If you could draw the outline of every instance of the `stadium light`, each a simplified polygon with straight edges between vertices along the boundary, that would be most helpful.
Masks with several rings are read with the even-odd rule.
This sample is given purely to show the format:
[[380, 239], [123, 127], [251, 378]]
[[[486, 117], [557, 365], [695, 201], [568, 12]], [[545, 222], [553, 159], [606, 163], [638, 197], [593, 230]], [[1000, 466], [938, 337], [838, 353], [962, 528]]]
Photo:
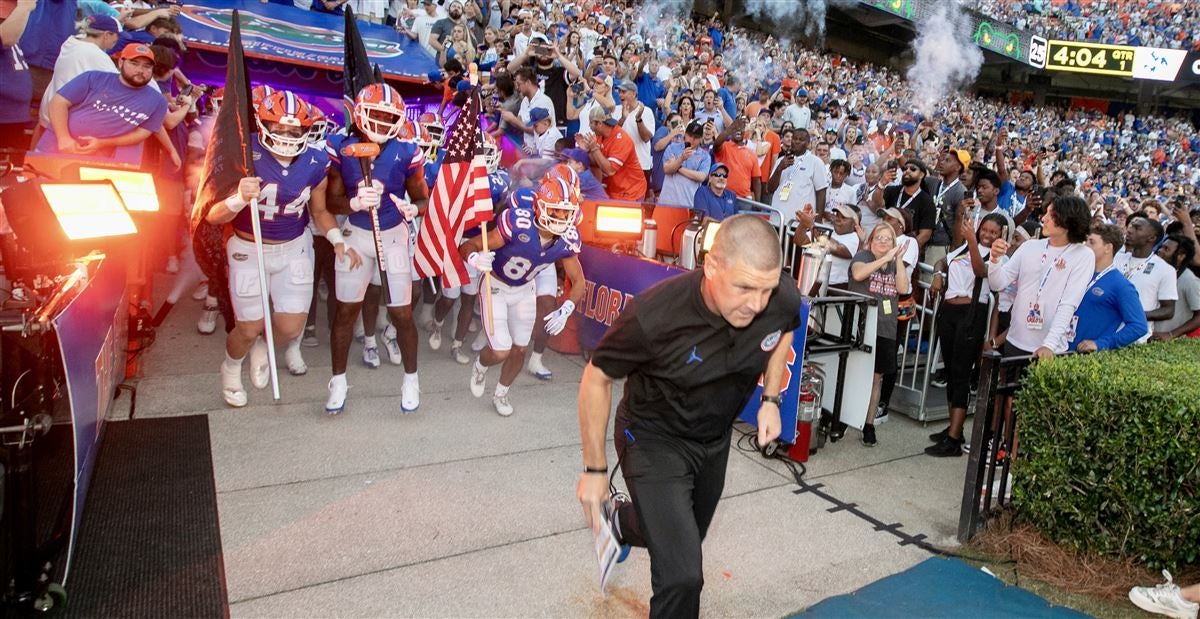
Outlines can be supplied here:
[[79, 178], [84, 181], [109, 180], [114, 184], [127, 210], [134, 212], [159, 212], [159, 205], [154, 178], [152, 174], [140, 171], [81, 166], [79, 170]]
[[35, 261], [39, 265], [51, 265], [98, 248], [117, 248], [116, 242], [137, 233], [137, 229], [113, 183], [109, 180], [53, 182], [31, 181], [10, 186], [2, 194], [5, 211], [18, 245], [28, 252], [27, 259]]
[[616, 236], [622, 236], [628, 238], [641, 238], [643, 222], [643, 214], [640, 207], [601, 206], [597, 206], [595, 217], [595, 227], [597, 234], [607, 237]]

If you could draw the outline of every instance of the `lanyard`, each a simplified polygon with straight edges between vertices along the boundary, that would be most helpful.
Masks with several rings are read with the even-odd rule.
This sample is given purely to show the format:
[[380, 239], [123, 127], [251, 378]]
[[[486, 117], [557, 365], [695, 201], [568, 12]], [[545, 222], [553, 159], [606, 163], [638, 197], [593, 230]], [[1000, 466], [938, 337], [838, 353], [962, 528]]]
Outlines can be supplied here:
[[1140, 262], [1136, 268], [1131, 268], [1133, 258], [1130, 253], [1130, 260], [1122, 270], [1123, 275], [1127, 280], [1134, 274], [1143, 269], [1155, 254], [1153, 252]]
[[[1064, 247], [1052, 261], [1051, 260], [1044, 272], [1038, 287], [1036, 298], [1040, 302], [1040, 295], [1046, 284], [1051, 273], [1055, 268], [1055, 263], [1057, 263], [1071, 246], [1070, 242], [1066, 247]], [[1041, 265], [1046, 265], [1050, 247], [1048, 241], [1046, 247], [1041, 257]]]
[[1094, 275], [1088, 287], [1089, 290], [1105, 275], [1110, 271], [1114, 269], [1115, 265], [1111, 264], [1103, 270]]
[[950, 190], [960, 183], [957, 177], [949, 186], [945, 185], [943, 180], [939, 182], [939, 189], [936, 195], [936, 204], [940, 207], [942, 204], [944, 195]]
[[1012, 197], [1012, 202], [1014, 206], [1019, 208], [1010, 209], [1011, 212], [1019, 213], [1024, 210], [1027, 202], [1027, 197], [1020, 199], [1018, 204], [1018, 196], [1014, 194]]
[[896, 199], [896, 208], [902, 211], [908, 207], [912, 202], [922, 191], [918, 185], [918, 190], [909, 197], [907, 201], [902, 204], [900, 202], [900, 198], [904, 195], [903, 186], [901, 189]]

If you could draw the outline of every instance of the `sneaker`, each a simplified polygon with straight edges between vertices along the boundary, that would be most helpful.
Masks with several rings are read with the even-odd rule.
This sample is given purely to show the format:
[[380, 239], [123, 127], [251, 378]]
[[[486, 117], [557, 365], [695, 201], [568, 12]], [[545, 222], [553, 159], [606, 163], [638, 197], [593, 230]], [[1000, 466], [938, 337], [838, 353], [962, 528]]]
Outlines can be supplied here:
[[363, 347], [363, 357], [362, 355], [363, 362], [368, 368], [375, 369], [380, 367], [381, 363], [377, 347]]
[[300, 376], [307, 373], [308, 368], [302, 356], [301, 350], [300, 346], [294, 345], [289, 345], [285, 352], [285, 361], [290, 374], [294, 376]]
[[934, 433], [928, 435], [929, 440], [936, 443], [941, 441], [945, 438], [949, 436], [949, 426], [941, 431]]
[[251, 348], [249, 356], [251, 365], [251, 381], [253, 386], [258, 389], [263, 389], [268, 385], [270, 380], [269, 359], [267, 345], [261, 337], [255, 341]]
[[609, 526], [614, 536], [621, 545], [617, 560], [618, 564], [627, 559], [631, 548], [629, 544], [625, 543], [620, 531], [619, 512], [624, 505], [632, 503], [630, 497], [624, 493], [619, 492], [610, 496], [601, 506], [602, 521]]
[[390, 363], [397, 366], [402, 364], [402, 354], [397, 339], [397, 333], [395, 327], [389, 324], [384, 330], [383, 339], [384, 346]]
[[935, 457], [960, 457], [963, 453], [963, 441], [960, 439], [955, 439], [947, 435], [934, 445], [926, 447], [924, 451], [927, 455]]
[[486, 368], [480, 369], [478, 359], [472, 363], [470, 382], [469, 384], [471, 393], [476, 398], [482, 397], [484, 393], [486, 384]]
[[334, 415], [340, 414], [344, 411], [346, 398], [349, 386], [344, 379], [340, 381], [331, 378], [328, 384], [329, 395], [325, 405], [325, 410], [327, 414]]
[[930, 378], [930, 385], [934, 387], [943, 389], [947, 387], [947, 381], [944, 370], [939, 370]]
[[401, 412], [408, 413], [415, 411], [418, 407], [420, 398], [419, 396], [420, 392], [418, 377], [415, 375], [404, 375], [401, 391]]
[[861, 441], [864, 446], [874, 447], [877, 443], [875, 428], [874, 424], [866, 424], [862, 431]]
[[205, 282], [201, 282], [193, 292], [191, 298], [196, 301], [203, 301], [208, 295], [208, 286], [207, 281], [203, 281]]
[[889, 418], [889, 410], [885, 407], [879, 407], [874, 418], [873, 425], [877, 425], [875, 426], [886, 424]]
[[170, 256], [167, 261], [166, 266], [166, 272], [171, 274], [175, 274], [179, 272], [180, 268], [180, 264], [179, 260], [177, 256]]
[[1182, 596], [1179, 587], [1173, 583], [1172, 577], [1167, 570], [1163, 570], [1163, 574], [1166, 579], [1166, 583], [1151, 587], [1135, 587], [1130, 590], [1128, 596], [1132, 603], [1145, 611], [1160, 614], [1178, 619], [1196, 619], [1200, 610], [1200, 604], [1185, 600]]
[[510, 402], [507, 394], [503, 396], [493, 395], [493, 404], [496, 412], [503, 417], [508, 417], [512, 415], [514, 411], [513, 407]]
[[440, 325], [435, 324], [436, 326], [430, 333], [428, 340], [430, 348], [435, 351], [440, 350], [442, 343], [442, 335]]
[[831, 426], [829, 432], [829, 438], [831, 442], [835, 443], [844, 437], [847, 426], [844, 422], [836, 421]]
[[215, 306], [206, 306], [203, 309], [201, 316], [197, 323], [197, 329], [199, 333], [207, 335], [214, 333], [216, 329], [216, 325], [219, 312], [219, 308]]
[[221, 378], [222, 396], [227, 405], [232, 407], [239, 408], [246, 406], [248, 399], [247, 393], [244, 388], [242, 381], [240, 364], [235, 371], [231, 370], [223, 361], [220, 370]]
[[531, 358], [526, 366], [527, 371], [536, 378], [543, 381], [550, 381], [553, 377], [552, 372], [543, 365], [540, 360], [535, 360]]
[[316, 334], [316, 326], [305, 328], [302, 340], [301, 345], [305, 347], [315, 347], [319, 346], [319, 341]]
[[451, 357], [459, 364], [467, 364], [471, 362], [471, 358], [463, 351], [463, 346], [460, 344], [451, 347]]

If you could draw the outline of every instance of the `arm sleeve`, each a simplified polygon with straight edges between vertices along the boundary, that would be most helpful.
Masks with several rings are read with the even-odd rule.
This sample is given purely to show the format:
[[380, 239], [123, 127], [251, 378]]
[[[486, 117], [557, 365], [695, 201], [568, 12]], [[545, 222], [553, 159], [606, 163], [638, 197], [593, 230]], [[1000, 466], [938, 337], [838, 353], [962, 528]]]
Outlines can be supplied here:
[[1120, 348], [1133, 344], [1149, 332], [1149, 326], [1135, 287], [1131, 285], [1117, 287], [1117, 298], [1118, 310], [1124, 324], [1115, 332], [1097, 340], [1096, 345], [1099, 350], [1106, 350]]
[[87, 71], [76, 76], [61, 87], [56, 94], [61, 95], [73, 104], [77, 104], [83, 101], [91, 87], [91, 83], [92, 77], [99, 72]]
[[1095, 268], [1095, 258], [1090, 249], [1081, 245], [1076, 248], [1066, 285], [1061, 294], [1054, 319], [1048, 328], [1043, 345], [1058, 354], [1066, 352], [1070, 343], [1066, 338], [1072, 318], [1090, 284], [1090, 280]]
[[998, 292], [1003, 290], [1016, 281], [1020, 270], [1020, 265], [1024, 256], [1029, 252], [1025, 252], [1026, 247], [1023, 243], [1009, 260], [1005, 261], [998, 265], [989, 260], [988, 265], [988, 283], [992, 291]]
[[637, 301], [635, 300], [632, 307], [624, 310], [603, 337], [593, 354], [591, 363], [602, 370], [608, 376], [614, 378], [625, 378], [639, 366], [652, 359], [652, 346], [637, 316]]

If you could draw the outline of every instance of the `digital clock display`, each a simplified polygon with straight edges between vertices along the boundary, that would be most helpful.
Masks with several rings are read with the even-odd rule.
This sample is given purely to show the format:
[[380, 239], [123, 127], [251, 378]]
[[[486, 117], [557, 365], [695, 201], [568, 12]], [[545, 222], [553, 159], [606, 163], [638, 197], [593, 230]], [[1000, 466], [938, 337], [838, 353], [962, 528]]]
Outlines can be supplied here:
[[1126, 77], [1133, 77], [1135, 51], [1134, 47], [1051, 40], [1048, 43], [1045, 66], [1046, 70], [1054, 70]]

